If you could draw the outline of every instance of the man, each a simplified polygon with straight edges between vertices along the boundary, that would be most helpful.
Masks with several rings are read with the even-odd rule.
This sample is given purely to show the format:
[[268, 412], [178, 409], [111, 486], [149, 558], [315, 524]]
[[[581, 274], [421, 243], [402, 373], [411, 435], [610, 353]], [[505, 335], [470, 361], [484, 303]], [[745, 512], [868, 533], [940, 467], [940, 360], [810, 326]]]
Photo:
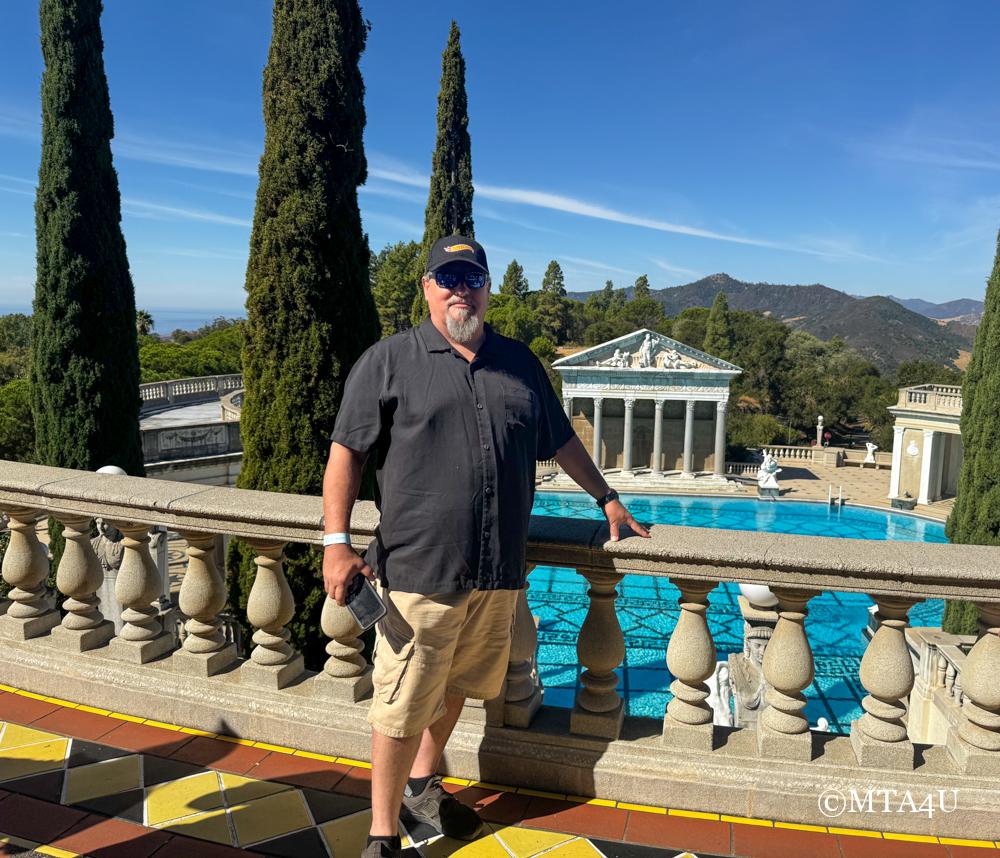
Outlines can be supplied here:
[[[490, 283], [485, 250], [473, 239], [451, 235], [433, 244], [422, 284], [431, 317], [418, 327], [392, 336], [368, 348], [351, 371], [335, 426], [324, 482], [324, 580], [327, 593], [342, 606], [348, 582], [358, 573], [376, 579], [388, 612], [378, 626], [369, 721], [372, 725], [372, 826], [364, 856], [399, 856], [398, 822], [401, 802], [410, 814], [452, 837], [474, 840], [481, 827], [477, 814], [445, 793], [435, 772], [466, 698], [489, 699], [499, 694], [508, 662], [514, 606], [525, 581], [525, 544], [534, 491], [535, 461], [551, 458], [602, 506], [616, 540], [623, 525], [648, 537], [611, 491], [569, 423], [540, 363], [523, 343], [495, 334], [484, 322]], [[365, 459], [370, 452], [376, 455], [380, 526], [363, 560], [351, 550], [347, 533]]]

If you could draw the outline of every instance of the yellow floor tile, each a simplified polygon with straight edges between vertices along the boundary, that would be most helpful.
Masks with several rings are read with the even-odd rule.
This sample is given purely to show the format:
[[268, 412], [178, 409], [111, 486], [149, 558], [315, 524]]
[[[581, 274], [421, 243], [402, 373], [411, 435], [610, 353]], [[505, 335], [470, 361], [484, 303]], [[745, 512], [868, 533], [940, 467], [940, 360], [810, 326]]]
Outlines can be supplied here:
[[223, 788], [227, 805], [243, 804], [263, 797], [292, 789], [293, 787], [287, 784], [269, 781], [264, 781], [224, 772], [221, 775]]
[[156, 825], [185, 816], [222, 807], [224, 803], [216, 771], [203, 773], [176, 781], [155, 785], [147, 791], [146, 805], [147, 825]]
[[455, 858], [509, 858], [509, 853], [492, 834], [472, 842], [465, 842], [441, 837], [430, 843], [420, 847], [421, 852], [424, 858], [447, 858], [451, 856]]
[[355, 814], [330, 821], [320, 826], [320, 831], [328, 846], [333, 856], [353, 856], [360, 855], [364, 850], [371, 824], [371, 810], [366, 810]]
[[39, 845], [35, 851], [43, 855], [50, 856], [50, 858], [80, 858], [79, 853], [74, 852], [49, 845]]
[[239, 845], [245, 846], [312, 826], [313, 823], [302, 794], [296, 789], [269, 796], [230, 808], [230, 816], [234, 823]]
[[582, 838], [570, 842], [545, 853], [546, 856], [558, 856], [558, 858], [599, 858], [603, 854], [593, 846], [588, 840]]
[[213, 810], [153, 826], [160, 829], [227, 845], [233, 845], [228, 818], [225, 810]]
[[0, 738], [0, 750], [64, 738], [56, 734], [38, 730], [12, 723], [7, 723]]
[[60, 769], [63, 767], [69, 744], [68, 739], [58, 739], [54, 741], [24, 746], [3, 751], [0, 757], [0, 782], [8, 780]]
[[548, 849], [573, 839], [574, 835], [562, 833], [537, 830], [524, 828], [507, 827], [498, 831], [496, 835], [512, 854], [518, 858], [527, 858]]
[[90, 799], [119, 793], [138, 788], [142, 785], [139, 755], [131, 755], [107, 761], [69, 769], [66, 775], [66, 784], [65, 803], [71, 804]]

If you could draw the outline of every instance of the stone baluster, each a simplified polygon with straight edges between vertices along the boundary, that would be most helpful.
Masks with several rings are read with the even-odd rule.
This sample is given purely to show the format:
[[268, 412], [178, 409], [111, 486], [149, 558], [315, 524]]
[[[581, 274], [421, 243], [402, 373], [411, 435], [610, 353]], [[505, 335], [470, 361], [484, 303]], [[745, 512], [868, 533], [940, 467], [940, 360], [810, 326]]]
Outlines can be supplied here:
[[109, 654], [116, 658], [134, 663], [143, 664], [168, 652], [174, 645], [174, 636], [163, 630], [157, 607], [152, 604], [162, 593], [161, 575], [149, 551], [149, 525], [138, 523], [117, 523], [113, 525], [123, 534], [123, 557], [115, 585], [116, 598], [123, 607], [121, 615], [124, 624], [119, 635], [109, 643]]
[[174, 668], [185, 673], [207, 677], [221, 672], [237, 659], [236, 646], [227, 642], [219, 614], [226, 602], [227, 595], [223, 576], [216, 563], [216, 538], [214, 534], [189, 532], [180, 533], [186, 541], [187, 566], [179, 594], [179, 608], [188, 618], [185, 623], [186, 634], [181, 649], [174, 653], [171, 662]]
[[673, 697], [667, 706], [663, 726], [663, 742], [670, 745], [694, 750], [711, 751], [713, 746], [713, 711], [707, 702], [709, 691], [706, 681], [714, 673], [716, 666], [716, 651], [707, 620], [708, 594], [717, 586], [717, 582], [670, 578], [671, 582], [682, 592], [678, 602], [681, 612], [668, 644], [666, 658], [668, 668], [675, 678], [670, 687]]
[[58, 590], [66, 596], [62, 607], [67, 611], [60, 626], [53, 629], [52, 641], [60, 646], [75, 652], [83, 652], [104, 645], [115, 635], [114, 623], [105, 619], [100, 610], [97, 592], [104, 580], [104, 573], [91, 542], [90, 529], [91, 517], [82, 515], [63, 515], [58, 518], [64, 526], [65, 548], [57, 570], [56, 583]]
[[363, 645], [359, 638], [360, 628], [350, 610], [345, 606], [339, 606], [334, 599], [327, 597], [324, 601], [321, 616], [321, 629], [330, 640], [326, 647], [327, 657], [322, 670], [313, 682], [314, 690], [339, 701], [355, 703], [372, 691], [372, 668], [361, 654]]
[[771, 587], [778, 600], [778, 621], [766, 648], [762, 665], [764, 676], [769, 686], [764, 699], [768, 705], [759, 717], [757, 727], [758, 751], [764, 757], [805, 760], [811, 760], [811, 735], [804, 711], [806, 702], [803, 692], [814, 679], [814, 663], [810, 646], [804, 627], [808, 601], [817, 593], [810, 591]]
[[946, 744], [951, 756], [965, 774], [994, 777], [1000, 776], [1000, 603], [978, 603], [980, 627], [987, 629], [966, 657], [962, 673], [962, 691], [965, 696], [959, 727], [949, 729]]
[[[512, 642], [503, 698], [503, 725], [528, 729], [534, 716], [542, 705], [543, 689], [537, 669], [537, 627], [527, 599], [528, 583], [517, 596], [514, 616]], [[529, 564], [529, 572], [534, 566]]]
[[285, 626], [293, 618], [295, 610], [294, 599], [284, 574], [282, 559], [284, 543], [266, 540], [247, 540], [258, 555], [254, 558], [257, 569], [247, 604], [247, 616], [250, 623], [256, 630], [251, 638], [255, 645], [249, 660], [240, 668], [243, 679], [251, 684], [276, 689], [288, 685], [302, 673], [304, 668], [303, 658], [289, 643], [290, 633]]
[[935, 679], [934, 682], [935, 687], [944, 687], [947, 667], [947, 662], [942, 653], [938, 649], [936, 657]]
[[615, 609], [616, 586], [624, 575], [603, 570], [581, 569], [581, 573], [591, 585], [588, 591], [589, 607], [578, 637], [577, 653], [580, 664], [585, 668], [580, 679], [582, 685], [571, 714], [570, 732], [595, 736], [606, 739], [618, 739], [624, 716], [623, 700], [616, 691], [618, 678], [614, 671], [623, 661], [625, 653], [625, 642]]
[[44, 635], [60, 623], [60, 614], [53, 606], [46, 584], [49, 569], [48, 550], [37, 537], [36, 526], [40, 513], [35, 509], [17, 507], [5, 509], [9, 518], [10, 540], [3, 559], [2, 577], [12, 588], [7, 595], [10, 601], [7, 611], [0, 619], [0, 633], [9, 638], [24, 640]]
[[914, 749], [903, 720], [907, 712], [907, 701], [914, 684], [914, 670], [905, 637], [908, 611], [918, 600], [885, 596], [872, 596], [879, 608], [875, 616], [879, 626], [867, 647], [860, 666], [860, 682], [869, 693], [861, 703], [866, 713], [851, 724], [851, 742], [860, 765], [910, 770], [914, 763]]

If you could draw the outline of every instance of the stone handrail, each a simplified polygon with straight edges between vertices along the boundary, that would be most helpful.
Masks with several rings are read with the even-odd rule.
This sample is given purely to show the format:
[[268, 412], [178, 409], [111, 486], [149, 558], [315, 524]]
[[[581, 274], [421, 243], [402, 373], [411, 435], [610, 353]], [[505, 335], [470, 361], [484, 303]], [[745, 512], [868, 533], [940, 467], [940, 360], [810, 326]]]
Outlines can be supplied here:
[[222, 420], [228, 422], [238, 422], [241, 417], [241, 410], [244, 392], [244, 390], [241, 386], [239, 389], [235, 390], [221, 398]]
[[935, 412], [945, 414], [960, 415], [962, 410], [962, 390], [961, 386], [927, 384], [906, 388], [900, 388], [896, 408], [901, 408], [922, 411]]
[[[544, 697], [535, 661], [537, 637], [525, 595], [520, 596], [505, 690], [498, 699], [470, 709], [448, 748], [450, 773], [577, 795], [595, 794], [622, 800], [820, 824], [815, 786], [875, 783], [905, 790], [962, 787], [963, 817], [893, 819], [899, 830], [968, 836], [1000, 836], [1000, 548], [979, 546], [876, 542], [656, 525], [649, 540], [632, 537], [610, 544], [605, 522], [532, 517], [527, 564], [573, 567], [590, 583], [588, 612], [577, 641], [581, 687], [571, 714], [532, 721]], [[11, 542], [3, 562], [3, 577], [11, 586], [9, 609], [0, 618], [0, 677], [28, 690], [213, 731], [230, 731], [308, 750], [366, 756], [365, 699], [372, 681], [350, 613], [326, 599], [320, 617], [329, 655], [320, 673], [306, 672], [285, 628], [297, 612], [282, 566], [287, 543], [319, 544], [323, 527], [320, 498], [211, 487], [0, 462], [0, 506], [11, 518]], [[722, 581], [769, 584], [777, 599], [777, 626], [762, 661], [767, 705], [755, 725], [723, 736], [714, 729], [706, 682], [716, 667], [716, 649], [706, 617], [709, 595]], [[909, 609], [920, 600], [947, 597], [971, 600], [979, 607], [981, 634], [963, 661], [961, 717], [947, 731], [944, 743], [918, 760], [905, 722], [914, 673], [905, 634]], [[860, 666], [865, 712], [847, 736], [820, 740], [809, 731], [803, 693], [813, 679], [813, 658], [804, 623], [810, 598], [826, 590], [868, 593], [878, 605], [877, 628]], [[680, 616], [664, 653], [674, 681], [660, 730], [633, 729], [622, 739], [624, 708], [615, 671], [625, 656], [625, 642], [615, 609], [617, 585], [626, 572], [667, 578], [681, 591]], [[244, 661], [219, 628], [227, 590], [213, 554], [216, 534], [240, 537], [256, 551], [256, 575], [246, 608], [255, 647]], [[187, 619], [180, 649], [149, 604], [161, 585], [146, 547], [152, 524], [178, 531], [187, 542], [188, 567], [180, 591], [180, 609]], [[97, 516], [111, 522], [124, 535], [124, 558], [116, 585], [125, 624], [118, 636], [102, 616], [95, 594], [103, 576], [90, 541], [90, 521]], [[55, 580], [66, 598], [62, 617], [44, 588], [49, 562], [34, 530], [37, 520], [51, 515], [64, 523], [67, 546]], [[351, 531], [355, 548], [365, 548], [379, 520], [373, 504], [361, 501], [352, 512]], [[861, 813], [842, 816], [843, 824], [876, 829], [885, 821]]]
[[183, 404], [189, 404], [213, 400], [243, 387], [243, 378], [241, 374], [228, 374], [178, 379], [140, 384], [141, 413], [146, 414]]
[[784, 445], [772, 446], [768, 445], [762, 452], [769, 452], [776, 459], [780, 462], [785, 461], [803, 461], [812, 462], [814, 459], [814, 448], [807, 446]]

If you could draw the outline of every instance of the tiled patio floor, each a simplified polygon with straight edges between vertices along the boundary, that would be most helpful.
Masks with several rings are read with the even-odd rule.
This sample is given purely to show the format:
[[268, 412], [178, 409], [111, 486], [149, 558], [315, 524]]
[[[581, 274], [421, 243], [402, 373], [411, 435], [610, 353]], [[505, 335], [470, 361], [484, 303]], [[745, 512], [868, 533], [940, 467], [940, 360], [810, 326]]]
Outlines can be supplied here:
[[[100, 710], [3, 686], [0, 692], [0, 855], [92, 856], [98, 858], [220, 858], [243, 855], [265, 855], [286, 858], [352, 858], [360, 853], [368, 827], [370, 767], [362, 761], [304, 752]], [[413, 855], [518, 858], [544, 854], [561, 857], [655, 858], [682, 855], [769, 858], [773, 856], [952, 858], [989, 854], [995, 843], [922, 838], [811, 827], [548, 794], [526, 789], [448, 778], [447, 789], [478, 811], [487, 825], [483, 836], [471, 845], [447, 840], [418, 824], [403, 828]]]

